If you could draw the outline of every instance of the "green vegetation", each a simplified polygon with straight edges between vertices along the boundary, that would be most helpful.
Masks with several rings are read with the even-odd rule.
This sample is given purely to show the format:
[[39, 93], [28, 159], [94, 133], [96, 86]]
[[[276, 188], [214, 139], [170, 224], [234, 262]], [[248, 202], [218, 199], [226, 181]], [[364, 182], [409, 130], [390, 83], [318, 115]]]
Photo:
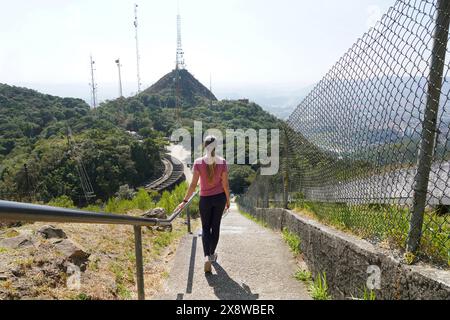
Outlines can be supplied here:
[[[161, 195], [155, 192], [149, 194], [148, 192], [143, 189], [139, 189], [131, 199], [123, 199], [119, 197], [113, 197], [107, 200], [104, 204], [90, 205], [83, 208], [84, 210], [89, 211], [110, 213], [121, 214], [125, 214], [130, 211], [136, 209], [144, 211], [150, 210], [156, 208], [164, 208], [168, 214], [171, 214], [174, 210], [182, 201], [187, 190], [188, 186], [186, 183], [182, 183], [170, 192], [166, 191]], [[189, 208], [192, 217], [196, 217], [199, 215], [198, 202], [198, 196], [191, 204]], [[65, 196], [62, 200], [56, 199], [54, 203], [64, 203]], [[72, 203], [67, 202], [68, 207], [71, 207]]]
[[241, 165], [229, 165], [229, 186], [233, 193], [238, 194], [243, 194], [250, 185], [254, 179], [256, 175], [255, 171], [249, 166]]
[[[374, 239], [378, 241], [384, 241], [397, 248], [404, 248], [406, 243], [409, 226], [409, 220], [410, 214], [408, 209], [392, 205], [351, 205], [331, 203], [325, 203], [309, 202], [297, 199], [291, 206], [297, 211], [312, 216], [320, 221], [342, 230], [347, 231], [366, 239]], [[419, 253], [418, 254], [439, 264], [450, 266], [450, 241], [447, 240], [450, 233], [450, 224], [448, 220], [445, 216], [440, 216], [433, 212], [427, 211], [424, 218], [424, 226]], [[414, 259], [410, 260], [411, 264]]]
[[297, 235], [290, 232], [289, 232], [287, 228], [284, 228], [282, 232], [283, 239], [285, 240], [285, 241], [289, 246], [291, 250], [296, 256], [300, 254], [301, 252], [300, 243], [301, 245], [301, 239]]
[[82, 118], [88, 115], [89, 111], [89, 107], [85, 102], [80, 99], [64, 98], [41, 94], [33, 90], [9, 86], [4, 84], [0, 84], [0, 161], [9, 154], [16, 148], [25, 148], [41, 137], [46, 138], [51, 136], [56, 132], [64, 128], [63, 123], [72, 124], [78, 119]]
[[372, 290], [370, 290], [365, 287], [364, 289], [363, 300], [373, 301], [376, 300], [376, 295], [374, 291]]
[[267, 223], [263, 221], [258, 219], [252, 215], [240, 209], [239, 208], [239, 212], [245, 217], [250, 220], [255, 222], [261, 226], [265, 228], [269, 227]]
[[127, 270], [122, 264], [116, 263], [112, 263], [110, 266], [110, 271], [114, 273], [115, 277], [116, 289], [116, 294], [122, 299], [131, 299], [131, 293], [128, 289], [128, 284], [134, 284], [134, 278], [133, 274], [131, 270]]
[[325, 271], [323, 274], [319, 273], [316, 277], [314, 281], [310, 283], [309, 291], [311, 295], [314, 300], [331, 300], [331, 297], [328, 292], [328, 288], [326, 276], [326, 275]]
[[362, 298], [356, 297], [352, 295], [352, 300], [358, 300], [371, 301], [375, 301], [376, 299], [376, 294], [374, 291], [369, 289], [365, 286], [363, 291], [362, 294]]
[[80, 293], [78, 294], [72, 298], [74, 299], [72, 300], [92, 300], [92, 298], [86, 294], [84, 293]]
[[312, 276], [311, 272], [308, 271], [303, 269], [299, 269], [295, 274], [294, 277], [299, 281], [305, 282], [308, 283], [312, 280]]
[[[96, 201], [104, 202], [115, 196], [121, 186], [128, 185], [132, 189], [136, 189], [161, 175], [163, 169], [160, 155], [167, 143], [164, 137], [168, 137], [179, 125], [177, 121], [181, 119], [181, 125], [192, 132], [194, 121], [203, 121], [203, 131], [210, 128], [225, 129], [269, 129], [278, 127], [279, 121], [256, 104], [238, 101], [219, 101], [187, 71], [183, 70], [180, 75], [181, 94], [179, 104], [181, 110], [178, 119], [175, 107], [175, 86], [172, 72], [156, 84], [138, 95], [104, 102], [96, 110], [91, 110], [87, 104], [79, 99], [61, 98], [43, 94], [29, 89], [0, 85], [0, 198], [15, 201], [38, 202], [63, 201], [54, 205], [65, 206], [66, 196], [77, 206], [87, 206], [78, 171], [81, 160], [90, 179], [96, 197], [90, 204]], [[253, 166], [234, 167], [230, 171], [230, 180], [233, 192], [240, 193], [248, 186], [258, 168], [257, 164]], [[68, 142], [68, 127], [72, 133], [72, 149]], [[111, 203], [112, 212], [117, 204]]]

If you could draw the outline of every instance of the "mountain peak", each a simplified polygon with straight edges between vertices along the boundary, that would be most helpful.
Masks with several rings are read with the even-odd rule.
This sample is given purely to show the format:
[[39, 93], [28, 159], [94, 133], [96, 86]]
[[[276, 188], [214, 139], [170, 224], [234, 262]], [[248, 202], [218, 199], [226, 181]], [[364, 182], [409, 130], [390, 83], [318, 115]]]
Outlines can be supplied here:
[[176, 89], [176, 83], [177, 71], [179, 76], [179, 82], [180, 98], [188, 101], [193, 102], [197, 96], [198, 97], [209, 99], [216, 101], [217, 99], [212, 92], [193, 76], [190, 72], [185, 69], [179, 70], [173, 70], [169, 73], [164, 76], [153, 85], [149, 88], [144, 91], [144, 93], [151, 94], [166, 94], [175, 95]]

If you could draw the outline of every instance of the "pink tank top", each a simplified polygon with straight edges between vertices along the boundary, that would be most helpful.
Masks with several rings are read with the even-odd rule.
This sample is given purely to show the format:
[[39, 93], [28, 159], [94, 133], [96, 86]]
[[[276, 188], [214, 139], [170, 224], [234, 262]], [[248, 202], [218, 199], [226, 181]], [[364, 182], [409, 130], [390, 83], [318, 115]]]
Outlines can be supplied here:
[[208, 180], [207, 169], [207, 164], [205, 161], [206, 157], [198, 158], [194, 163], [194, 172], [199, 172], [200, 178], [200, 196], [211, 196], [220, 194], [224, 192], [222, 184], [222, 176], [223, 172], [228, 172], [227, 163], [223, 158], [216, 157], [216, 163], [215, 174], [211, 184]]

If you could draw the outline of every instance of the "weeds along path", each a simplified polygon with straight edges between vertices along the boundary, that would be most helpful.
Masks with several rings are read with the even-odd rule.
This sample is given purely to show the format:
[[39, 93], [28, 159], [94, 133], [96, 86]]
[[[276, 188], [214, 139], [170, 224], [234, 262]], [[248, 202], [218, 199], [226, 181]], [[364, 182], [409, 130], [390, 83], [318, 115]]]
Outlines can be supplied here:
[[213, 264], [213, 273], [205, 275], [203, 268], [204, 259], [203, 255], [201, 234], [200, 230], [195, 231], [193, 235], [186, 235], [182, 240], [177, 250], [169, 276], [164, 286], [164, 291], [153, 299], [216, 300], [214, 299], [228, 300], [232, 299], [241, 300], [272, 299], [280, 300], [285, 299], [311, 299], [304, 284], [295, 279], [294, 275], [298, 268], [296, 259], [280, 234], [265, 228], [246, 218], [239, 213], [235, 204], [233, 202], [230, 213], [222, 220], [221, 236], [218, 248], [219, 259], [217, 264]]

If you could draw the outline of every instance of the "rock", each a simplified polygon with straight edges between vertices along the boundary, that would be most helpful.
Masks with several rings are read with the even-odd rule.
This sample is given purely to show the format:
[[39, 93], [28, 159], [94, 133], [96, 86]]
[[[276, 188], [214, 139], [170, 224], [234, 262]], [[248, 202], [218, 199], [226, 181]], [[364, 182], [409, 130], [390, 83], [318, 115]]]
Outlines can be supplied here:
[[43, 226], [37, 230], [37, 233], [47, 239], [55, 238], [62, 239], [67, 239], [67, 236], [65, 232], [61, 229], [51, 225], [47, 225]]
[[17, 249], [22, 247], [31, 246], [33, 245], [33, 242], [31, 238], [31, 234], [25, 233], [17, 236], [0, 240], [0, 247], [2, 247], [12, 249]]
[[59, 253], [63, 255], [64, 259], [69, 261], [83, 269], [85, 269], [90, 254], [86, 252], [83, 248], [74, 242], [68, 239], [63, 239], [61, 240], [57, 240], [53, 242], [54, 247]]
[[142, 216], [146, 218], [150, 218], [165, 219], [167, 218], [167, 214], [165, 209], [161, 208], [156, 208], [149, 211], [145, 212]]
[[0, 228], [8, 228], [19, 227], [23, 225], [24, 224], [20, 221], [0, 221]]

